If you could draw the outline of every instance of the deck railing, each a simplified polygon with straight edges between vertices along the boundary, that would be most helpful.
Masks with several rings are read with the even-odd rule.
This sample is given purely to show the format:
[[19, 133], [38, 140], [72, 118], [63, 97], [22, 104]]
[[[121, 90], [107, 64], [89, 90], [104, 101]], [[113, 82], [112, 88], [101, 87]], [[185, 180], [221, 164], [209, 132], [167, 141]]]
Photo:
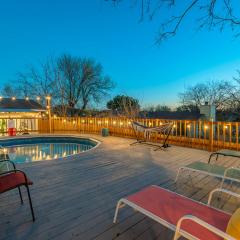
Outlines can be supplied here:
[[[204, 149], [211, 151], [224, 148], [239, 150], [240, 145], [239, 144], [239, 122], [223, 122], [201, 121], [179, 120], [173, 120], [173, 127], [169, 139], [170, 144], [178, 145], [195, 148]], [[132, 119], [124, 118], [97, 118], [89, 117], [67, 118], [60, 118], [52, 118], [51, 123], [51, 132], [62, 132], [69, 133], [73, 132], [88, 133], [95, 133], [100, 134], [102, 128], [108, 128], [110, 135], [131, 138], [135, 137], [131, 124]], [[149, 127], [160, 126], [164, 123], [172, 120], [154, 119], [134, 119], [134, 121], [140, 122]], [[49, 132], [49, 119], [39, 119], [38, 124], [39, 132], [44, 133]], [[161, 142], [165, 136], [161, 133], [155, 133], [149, 140], [153, 142]]]

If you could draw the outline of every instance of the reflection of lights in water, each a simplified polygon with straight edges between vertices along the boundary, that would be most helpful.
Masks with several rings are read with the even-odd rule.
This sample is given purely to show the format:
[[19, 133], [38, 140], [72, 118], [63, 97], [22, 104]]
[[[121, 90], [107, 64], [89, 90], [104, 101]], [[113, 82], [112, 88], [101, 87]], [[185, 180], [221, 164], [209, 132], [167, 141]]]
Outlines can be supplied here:
[[[85, 144], [60, 143], [52, 144], [45, 143], [41, 143], [37, 145], [33, 145], [17, 146], [7, 147], [5, 151], [7, 150], [8, 153], [10, 158], [11, 159], [17, 162], [30, 162], [42, 160], [46, 160], [55, 159], [63, 157], [66, 157], [70, 155], [77, 154], [80, 152], [84, 152], [92, 147]], [[3, 148], [2, 151], [3, 153]]]

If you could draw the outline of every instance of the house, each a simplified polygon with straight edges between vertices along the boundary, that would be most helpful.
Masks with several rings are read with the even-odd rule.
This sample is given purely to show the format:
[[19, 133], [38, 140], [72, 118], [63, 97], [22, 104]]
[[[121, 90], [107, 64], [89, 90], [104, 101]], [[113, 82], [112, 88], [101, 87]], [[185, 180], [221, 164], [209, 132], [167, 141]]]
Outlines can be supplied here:
[[38, 128], [38, 120], [36, 119], [40, 118], [46, 114], [46, 108], [44, 107], [38, 102], [34, 100], [28, 98], [24, 99], [16, 99], [15, 97], [9, 98], [4, 98], [0, 97], [0, 131], [3, 135], [4, 134], [8, 131], [9, 128], [13, 128], [17, 130], [18, 131], [36, 131]]

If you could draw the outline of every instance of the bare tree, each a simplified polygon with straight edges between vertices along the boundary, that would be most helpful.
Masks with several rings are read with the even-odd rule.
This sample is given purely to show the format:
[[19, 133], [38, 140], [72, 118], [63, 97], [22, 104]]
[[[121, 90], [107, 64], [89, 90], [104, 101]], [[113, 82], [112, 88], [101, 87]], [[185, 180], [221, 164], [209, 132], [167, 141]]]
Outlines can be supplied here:
[[103, 99], [114, 86], [114, 84], [110, 77], [103, 75], [103, 69], [101, 65], [93, 60], [79, 57], [75, 57], [65, 54], [57, 58], [48, 58], [46, 62], [41, 64], [37, 67], [33, 66], [30, 67], [27, 72], [22, 72], [18, 74], [18, 82], [17, 86], [22, 95], [34, 98], [38, 96], [42, 97], [42, 103], [45, 103], [45, 96], [50, 95], [52, 98], [52, 104], [57, 107], [55, 109], [59, 115], [66, 115], [68, 110], [70, 112], [75, 111], [74, 108], [81, 106], [82, 110], [86, 108], [90, 102], [98, 102]]
[[102, 65], [101, 65], [93, 60], [89, 59], [83, 59], [81, 63], [82, 67], [81, 96], [82, 100], [82, 104], [81, 109], [84, 110], [86, 109], [87, 105], [90, 101], [98, 102], [102, 99], [108, 96], [109, 96], [109, 90], [111, 90], [114, 86], [114, 84], [110, 77], [106, 76], [103, 75], [103, 70]]
[[49, 95], [54, 99], [56, 99], [57, 94], [56, 87], [56, 82], [58, 78], [58, 73], [56, 68], [55, 59], [53, 58], [49, 58], [45, 63], [41, 63], [38, 67], [32, 66], [25, 72], [22, 72], [18, 73], [18, 87], [21, 92], [22, 96], [28, 97], [35, 98], [39, 96], [41, 97], [42, 104], [45, 100], [45, 97]]
[[[175, 36], [178, 31], [185, 21], [189, 20], [195, 21], [198, 29], [207, 28], [205, 29], [211, 30], [218, 27], [221, 32], [225, 27], [229, 27], [234, 33], [234, 36], [239, 36], [240, 22], [240, 16], [239, 12], [240, 2], [233, 0], [188, 0], [184, 1], [168, 0], [131, 0], [132, 5], [139, 9], [140, 17], [140, 21], [143, 21], [146, 17], [150, 20], [159, 17], [160, 19], [159, 35], [157, 37], [156, 42], [159, 43], [171, 37]], [[122, 0], [104, 0], [116, 4], [124, 1]]]
[[15, 87], [7, 83], [7, 84], [4, 85], [1, 90], [1, 95], [4, 97], [9, 97], [7, 98], [15, 97], [19, 97], [20, 94], [19, 89], [18, 89]]
[[183, 105], [190, 106], [194, 106], [198, 107], [206, 102], [210, 104], [214, 104], [218, 110], [223, 110], [229, 107], [230, 102], [231, 102], [235, 87], [234, 88], [233, 84], [227, 81], [207, 81], [209, 82], [198, 84], [194, 85], [196, 86], [191, 86], [186, 89], [185, 92], [179, 94], [180, 99]]

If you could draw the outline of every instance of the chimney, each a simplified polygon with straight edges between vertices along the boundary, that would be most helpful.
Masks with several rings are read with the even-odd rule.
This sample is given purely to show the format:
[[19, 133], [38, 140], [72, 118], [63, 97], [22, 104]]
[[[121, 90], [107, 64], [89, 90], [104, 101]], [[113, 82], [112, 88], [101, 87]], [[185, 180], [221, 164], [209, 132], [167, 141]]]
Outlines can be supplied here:
[[205, 102], [205, 105], [201, 105], [200, 108], [200, 114], [202, 115], [201, 119], [203, 120], [212, 121], [216, 121], [216, 109], [215, 105], [209, 105], [208, 102]]

